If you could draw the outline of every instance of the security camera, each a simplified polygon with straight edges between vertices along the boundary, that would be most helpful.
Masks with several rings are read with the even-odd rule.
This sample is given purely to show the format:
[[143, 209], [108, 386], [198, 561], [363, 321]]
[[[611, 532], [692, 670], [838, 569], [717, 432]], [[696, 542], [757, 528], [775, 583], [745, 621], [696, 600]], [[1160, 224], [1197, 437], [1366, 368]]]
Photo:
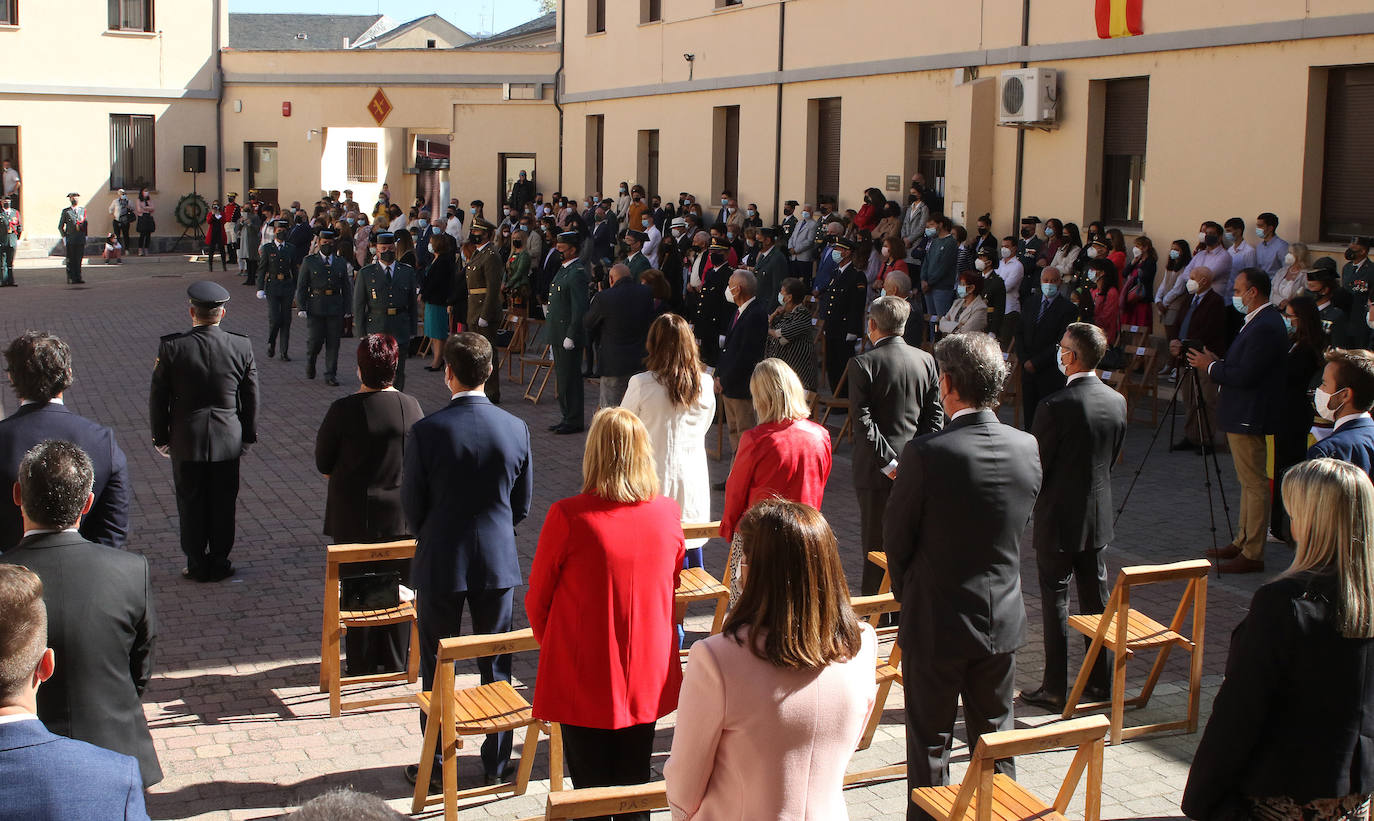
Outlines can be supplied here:
[[695, 61], [695, 55], [692, 53], [684, 53], [683, 56], [684, 60], [691, 62]]

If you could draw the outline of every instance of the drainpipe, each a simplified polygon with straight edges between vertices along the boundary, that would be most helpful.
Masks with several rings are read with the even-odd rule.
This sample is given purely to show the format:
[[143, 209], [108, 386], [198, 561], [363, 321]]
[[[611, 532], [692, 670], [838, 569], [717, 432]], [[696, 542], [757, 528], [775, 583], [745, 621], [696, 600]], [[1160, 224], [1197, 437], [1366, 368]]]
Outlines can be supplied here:
[[564, 0], [559, 0], [557, 15], [557, 21], [562, 24], [563, 35], [559, 37], [559, 65], [555, 73], [554, 80], [553, 102], [558, 112], [558, 165], [557, 169], [558, 191], [563, 192], [564, 139], [564, 110], [559, 99], [561, 82], [564, 70], [564, 42], [566, 35], [566, 20], [564, 14]]
[[[1011, 235], [1018, 236], [1019, 227], [1022, 214], [1023, 180], [1025, 141], [1025, 128], [1017, 127], [1017, 133], [1014, 184], [1014, 208]], [[1022, 0], [1021, 31], [1020, 44], [1023, 49], [1028, 47], [1029, 21], [1031, 0]], [[1020, 65], [1023, 69], [1028, 67], [1028, 62], [1022, 61]]]
[[777, 52], [777, 69], [779, 76], [776, 86], [775, 143], [775, 160], [774, 175], [775, 179], [773, 203], [773, 224], [780, 224], [781, 155], [783, 103], [783, 88], [782, 73], [784, 69], [785, 26], [786, 2], [778, 2], [779, 18], [778, 22], [779, 28]]
[[223, 124], [224, 77], [222, 66], [221, 33], [221, 16], [220, 9], [222, 0], [214, 0], [213, 6], [214, 14], [213, 35], [214, 39], [215, 69], [214, 81], [216, 90], [215, 129], [215, 152], [217, 179], [217, 196], [222, 200], [224, 193]]

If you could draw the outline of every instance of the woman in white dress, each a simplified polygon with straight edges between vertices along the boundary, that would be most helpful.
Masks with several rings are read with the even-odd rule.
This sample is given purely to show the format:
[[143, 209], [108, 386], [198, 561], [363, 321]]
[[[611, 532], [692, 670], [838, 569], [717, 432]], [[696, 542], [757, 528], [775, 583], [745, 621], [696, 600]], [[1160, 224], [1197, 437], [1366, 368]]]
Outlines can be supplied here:
[[[675, 314], [664, 314], [655, 319], [648, 333], [646, 371], [631, 377], [621, 406], [636, 414], [646, 427], [652, 443], [662, 494], [678, 502], [684, 523], [710, 522], [710, 485], [705, 440], [715, 415], [715, 399], [711, 377], [703, 372], [692, 331], [686, 320]], [[708, 539], [692, 539], [687, 542], [686, 567], [702, 567], [702, 546]]]

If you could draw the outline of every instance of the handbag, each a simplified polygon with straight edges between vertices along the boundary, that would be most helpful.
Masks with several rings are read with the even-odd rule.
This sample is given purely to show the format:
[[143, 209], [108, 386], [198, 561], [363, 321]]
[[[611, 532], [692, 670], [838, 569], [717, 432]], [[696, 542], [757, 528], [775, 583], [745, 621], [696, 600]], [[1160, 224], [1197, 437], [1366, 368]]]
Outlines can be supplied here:
[[401, 572], [397, 571], [385, 571], [383, 572], [367, 572], [340, 577], [340, 607], [345, 610], [376, 610], [397, 607], [400, 603]]

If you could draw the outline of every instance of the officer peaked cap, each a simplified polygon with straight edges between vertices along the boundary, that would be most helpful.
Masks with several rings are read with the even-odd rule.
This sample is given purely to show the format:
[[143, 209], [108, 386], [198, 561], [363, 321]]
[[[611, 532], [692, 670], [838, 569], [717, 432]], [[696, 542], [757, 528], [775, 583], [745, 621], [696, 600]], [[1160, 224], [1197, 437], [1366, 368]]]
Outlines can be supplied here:
[[191, 303], [197, 307], [209, 309], [218, 307], [230, 300], [230, 294], [225, 288], [213, 281], [197, 281], [188, 287], [187, 292]]
[[388, 231], [386, 232], [381, 232], [375, 235], [375, 242], [378, 244], [394, 244], [395, 240], [395, 234]]
[[338, 232], [331, 229], [322, 229], [319, 234], [320, 239], [334, 239], [338, 237]]

